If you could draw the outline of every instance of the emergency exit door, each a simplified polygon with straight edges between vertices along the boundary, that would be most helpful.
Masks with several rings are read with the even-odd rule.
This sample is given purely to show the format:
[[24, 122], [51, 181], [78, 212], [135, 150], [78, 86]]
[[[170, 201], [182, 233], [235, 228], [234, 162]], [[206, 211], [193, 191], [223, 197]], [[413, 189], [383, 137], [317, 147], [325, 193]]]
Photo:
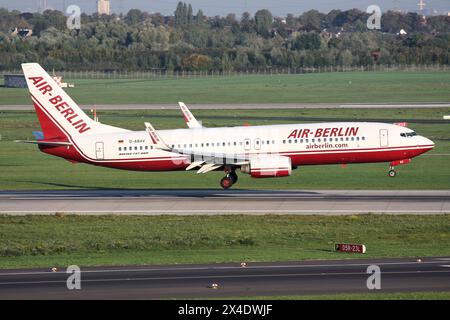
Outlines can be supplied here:
[[96, 142], [95, 148], [96, 154], [96, 159], [99, 160], [103, 160], [104, 158], [104, 143], [102, 142]]

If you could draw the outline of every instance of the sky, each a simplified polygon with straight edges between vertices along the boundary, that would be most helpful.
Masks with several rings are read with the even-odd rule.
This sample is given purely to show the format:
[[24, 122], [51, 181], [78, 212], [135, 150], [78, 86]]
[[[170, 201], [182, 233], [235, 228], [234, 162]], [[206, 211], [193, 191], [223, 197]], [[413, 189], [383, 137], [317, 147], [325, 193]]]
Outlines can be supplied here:
[[[253, 14], [260, 9], [268, 9], [276, 16], [286, 16], [287, 13], [292, 13], [298, 15], [307, 10], [314, 9], [326, 13], [333, 9], [339, 9], [344, 10], [355, 8], [365, 11], [368, 6], [374, 4], [380, 6], [381, 10], [384, 11], [397, 8], [404, 11], [414, 11], [418, 9], [417, 3], [421, 0], [305, 0], [183, 0], [187, 3], [191, 3], [195, 13], [200, 8], [207, 16], [213, 16], [217, 15], [224, 16], [230, 13], [234, 13], [239, 16], [244, 12], [247, 11]], [[143, 11], [154, 12], [159, 12], [165, 15], [172, 15], [179, 0], [110, 0], [112, 11], [117, 13], [126, 12], [133, 7]], [[96, 11], [96, 0], [47, 0], [48, 6], [54, 9], [62, 11], [63, 7], [73, 4], [79, 5], [82, 12], [91, 13]], [[0, 0], [0, 6], [11, 10], [15, 9], [25, 12], [37, 12], [39, 0], [24, 0], [18, 1], [4, 0]], [[438, 13], [443, 14], [450, 11], [450, 0], [423, 0], [427, 4], [424, 8], [437, 10]]]

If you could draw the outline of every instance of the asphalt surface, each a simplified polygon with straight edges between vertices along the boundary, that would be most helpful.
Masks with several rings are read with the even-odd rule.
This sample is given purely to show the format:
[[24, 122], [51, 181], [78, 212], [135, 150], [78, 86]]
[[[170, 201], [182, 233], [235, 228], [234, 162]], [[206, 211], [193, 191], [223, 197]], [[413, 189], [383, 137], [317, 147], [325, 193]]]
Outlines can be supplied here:
[[[327, 104], [317, 103], [280, 103], [266, 104], [188, 104], [188, 107], [193, 110], [204, 109], [278, 109], [298, 109], [311, 108], [315, 109], [334, 108], [435, 108], [450, 107], [450, 103], [414, 103], [392, 104], [345, 104], [331, 103]], [[89, 110], [94, 107], [99, 110], [140, 109], [154, 110], [165, 109], [180, 109], [176, 102], [172, 104], [104, 104], [88, 105], [81, 105], [82, 109]], [[25, 105], [0, 105], [0, 110], [34, 110], [32, 103]]]
[[134, 190], [126, 189], [80, 189], [78, 190], [28, 191], [0, 191], [0, 214], [53, 214], [57, 212], [81, 214], [128, 214], [151, 215], [171, 214], [178, 215], [207, 214], [211, 215], [218, 214], [313, 214], [332, 215], [373, 213], [386, 214], [439, 214], [450, 213], [450, 190], [245, 190], [233, 189], [229, 190], [193, 189], [180, 190], [172, 189], [163, 190], [159, 189]]
[[[65, 269], [52, 272], [51, 269], [0, 270], [0, 299], [148, 299], [171, 298], [207, 298], [231, 296], [260, 296], [306, 294], [389, 292], [450, 291], [450, 258], [422, 258], [422, 262], [412, 259], [382, 259], [270, 263], [248, 263], [245, 268], [238, 264], [180, 265], [127, 267], [113, 267], [81, 268], [80, 282], [81, 290], [67, 290], [67, 279], [72, 274], [67, 274]], [[368, 278], [373, 273], [367, 273], [368, 265], [377, 265], [380, 269], [380, 289], [368, 290], [367, 285]], [[213, 284], [217, 284], [217, 288], [213, 289]]]

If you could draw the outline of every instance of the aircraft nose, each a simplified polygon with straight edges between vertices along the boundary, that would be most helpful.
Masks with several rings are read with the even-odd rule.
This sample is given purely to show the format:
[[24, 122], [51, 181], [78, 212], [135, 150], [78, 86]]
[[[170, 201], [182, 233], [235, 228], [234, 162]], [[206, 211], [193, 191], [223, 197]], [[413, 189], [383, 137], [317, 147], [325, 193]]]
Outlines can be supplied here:
[[435, 145], [433, 141], [425, 137], [422, 137], [422, 145], [427, 146], [431, 147], [429, 148], [434, 148]]

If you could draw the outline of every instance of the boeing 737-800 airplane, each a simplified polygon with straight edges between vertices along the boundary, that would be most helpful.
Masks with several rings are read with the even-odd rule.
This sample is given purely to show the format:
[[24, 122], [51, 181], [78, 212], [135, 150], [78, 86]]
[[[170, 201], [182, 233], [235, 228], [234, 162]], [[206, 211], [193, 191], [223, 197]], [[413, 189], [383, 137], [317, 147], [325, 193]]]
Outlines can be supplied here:
[[395, 176], [394, 166], [410, 162], [410, 159], [432, 149], [435, 145], [432, 141], [399, 124], [351, 122], [300, 124], [206, 128], [199, 123], [183, 103], [179, 103], [188, 127], [187, 129], [155, 130], [151, 124], [146, 122], [144, 131], [132, 131], [100, 123], [87, 116], [81, 109], [38, 63], [28, 63], [22, 65], [28, 86], [42, 130], [36, 134], [38, 140], [25, 142], [38, 144], [40, 150], [46, 153], [64, 158], [72, 162], [81, 162], [95, 165], [128, 170], [155, 171], [188, 170], [198, 168], [198, 173], [204, 173], [216, 170], [223, 170], [226, 175], [221, 181], [221, 186], [227, 189], [237, 182], [237, 169], [256, 178], [282, 177], [291, 175], [291, 171], [299, 166], [308, 165], [384, 162], [390, 163], [389, 177]]

